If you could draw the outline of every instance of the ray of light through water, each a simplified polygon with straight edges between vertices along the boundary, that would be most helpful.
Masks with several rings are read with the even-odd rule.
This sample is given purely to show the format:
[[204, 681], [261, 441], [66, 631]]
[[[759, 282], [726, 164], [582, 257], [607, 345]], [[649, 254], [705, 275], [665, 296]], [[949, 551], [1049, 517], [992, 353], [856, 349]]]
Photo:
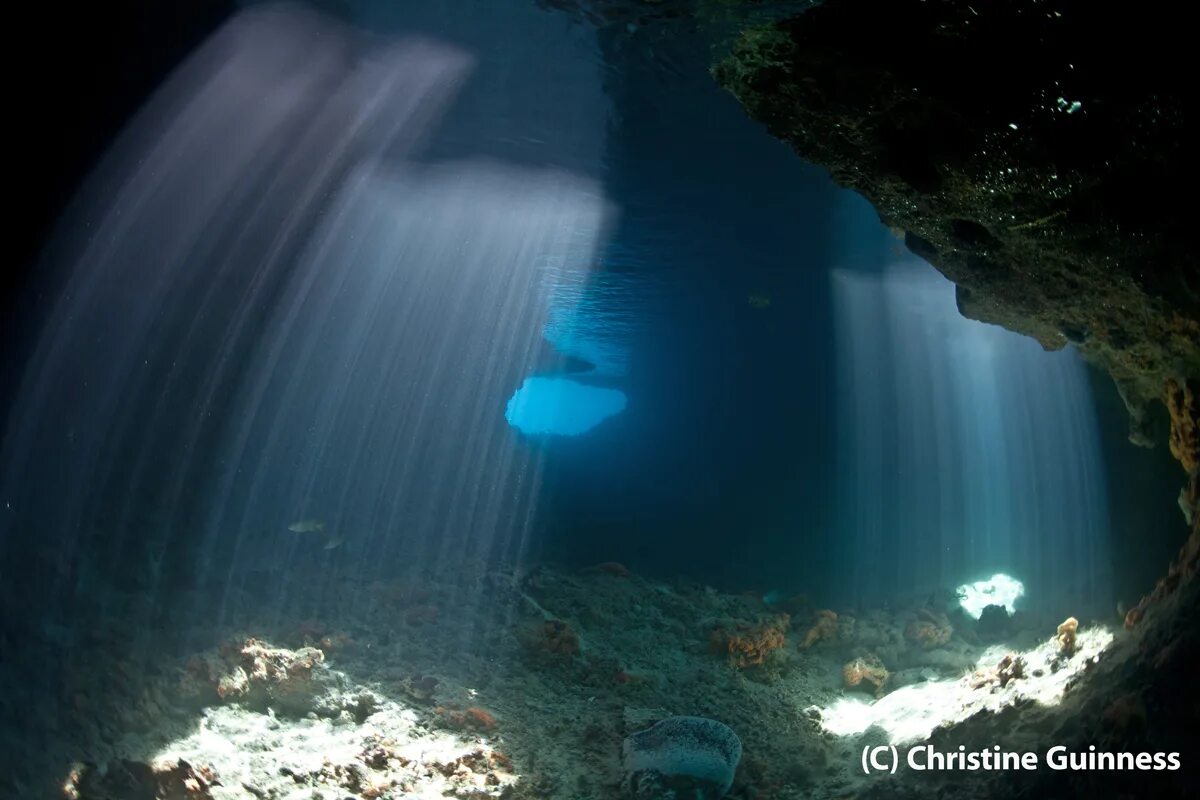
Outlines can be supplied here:
[[1082, 608], [1108, 610], [1110, 600], [1106, 499], [1095, 418], [1085, 365], [1074, 351], [1044, 352], [1034, 340], [962, 317], [955, 304], [955, 286], [927, 265], [912, 261], [889, 266], [881, 275], [842, 271], [834, 273], [833, 294], [837, 323], [839, 387], [845, 410], [840, 426], [841, 515], [853, 597], [871, 603], [902, 593], [920, 594], [1004, 573], [1039, 589], [1025, 600], [1035, 607], [1068, 615]]
[[[536, 508], [540, 455], [505, 423], [505, 403], [537, 366], [549, 320], [568, 317], [582, 290], [556, 291], [555, 285], [584, 286], [611, 212], [597, 183], [559, 167], [472, 157], [459, 122], [452, 157], [419, 160], [472, 76], [473, 54], [428, 37], [370, 36], [313, 13], [284, 6], [247, 11], [232, 20], [180, 69], [125, 132], [65, 225], [70, 281], [32, 361], [4, 446], [6, 499], [23, 519], [46, 530], [44, 546], [62, 563], [63, 596], [76, 594], [87, 570], [126, 561], [156, 599], [194, 594], [193, 612], [232, 619], [242, 607], [285, 609], [303, 603], [329, 611], [364, 599], [326, 595], [327, 586], [289, 579], [301, 566], [373, 581], [416, 567], [427, 570], [519, 560]], [[598, 102], [599, 90], [573, 94], [584, 105]]]
[[[1050, 664], [1058, 652], [1051, 627], [1067, 615], [1112, 615], [1107, 495], [1088, 371], [1075, 351], [1045, 352], [1033, 340], [961, 317], [951, 282], [910, 255], [887, 255], [877, 213], [768, 137], [708, 76], [708, 43], [676, 42], [692, 64], [688, 79], [618, 74], [622, 46], [646, 47], [638, 62], [663, 60], [650, 34], [627, 42], [533, 3], [369, 1], [336, 3], [337, 20], [304, 6], [248, 4], [184, 62], [129, 123], [67, 211], [45, 257], [52, 292], [0, 445], [0, 607], [31, 655], [0, 663], [0, 676], [29, 690], [18, 715], [45, 729], [16, 742], [20, 762], [61, 720], [100, 719], [104, 746], [135, 729], [124, 708], [167, 672], [172, 693], [200, 662], [209, 706], [179, 692], [188, 735], [157, 721], [132, 757], [221, 758], [232, 787], [259, 768], [243, 747], [276, 729], [275, 710], [240, 708], [223, 693], [252, 660], [218, 675], [204, 666], [258, 647], [320, 649], [344, 706], [307, 706], [288, 723], [298, 759], [315, 776], [336, 756], [361, 760], [362, 695], [377, 692], [385, 727], [414, 751], [442, 748], [444, 768], [490, 738], [539, 781], [568, 759], [594, 771], [597, 738], [568, 724], [607, 713], [605, 771], [617, 763], [618, 731], [660, 708], [725, 717], [747, 731], [756, 708], [819, 700], [827, 731], [854, 737], [877, 725], [904, 741], [985, 706], [959, 673], [998, 654], [981, 645], [978, 620], [989, 603], [1056, 617], [1024, 621], [1039, 642], [1029, 663]], [[872, 647], [900, 691], [826, 702], [846, 679], [846, 655]], [[75, 699], [101, 650], [137, 679], [102, 693], [119, 709], [106, 715]], [[768, 651], [742, 665], [720, 652], [725, 631], [767, 630]], [[930, 649], [908, 633], [910, 620], [953, 615], [953, 638]], [[1024, 698], [1056, 703], [1070, 674], [1048, 667]], [[830, 620], [843, 614], [845, 639], [809, 640], [808, 618]], [[1112, 641], [1099, 625], [1085, 629], [1078, 671]], [[502, 718], [498, 728], [464, 723], [470, 709]], [[437, 797], [455, 767], [430, 771]], [[102, 766], [117, 750], [84, 754]]]

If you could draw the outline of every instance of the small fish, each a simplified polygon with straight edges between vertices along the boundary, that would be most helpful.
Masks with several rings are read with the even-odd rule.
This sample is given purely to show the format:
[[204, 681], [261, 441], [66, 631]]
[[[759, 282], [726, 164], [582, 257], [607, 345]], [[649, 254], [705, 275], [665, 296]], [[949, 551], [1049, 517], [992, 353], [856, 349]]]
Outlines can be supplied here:
[[289, 531], [297, 533], [323, 532], [326, 527], [325, 522], [320, 520], [311, 519], [309, 520], [301, 520], [293, 523], [288, 526]]
[[333, 550], [342, 545], [344, 540], [340, 537], [334, 536], [327, 540], [323, 547], [324, 550], [329, 551]]

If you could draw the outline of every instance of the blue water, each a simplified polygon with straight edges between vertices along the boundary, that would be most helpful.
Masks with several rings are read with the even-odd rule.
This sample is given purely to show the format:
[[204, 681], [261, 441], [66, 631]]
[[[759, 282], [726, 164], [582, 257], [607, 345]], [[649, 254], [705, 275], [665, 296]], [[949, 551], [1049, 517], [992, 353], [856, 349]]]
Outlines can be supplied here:
[[[135, 678], [112, 690], [124, 726], [123, 692], [248, 628], [261, 635], [315, 618], [359, 637], [363, 611], [379, 611], [407, 633], [453, 613], [443, 665], [470, 651], [492, 680], [497, 636], [514, 646], [516, 610], [541, 624], [548, 615], [533, 596], [548, 564], [561, 581], [648, 576], [673, 604], [700, 583], [774, 609], [833, 608], [852, 617], [882, 609], [937, 607], [961, 586], [1002, 573], [1022, 584], [1013, 608], [1107, 620], [1152, 584], [1176, 549], [1178, 468], [1164, 452], [1144, 453], [1125, 442], [1125, 412], [1109, 381], [1071, 350], [1045, 352], [1032, 340], [960, 316], [952, 283], [908, 252], [868, 204], [773, 138], [711, 80], [712, 31], [592, 25], [526, 0], [334, 0], [303, 6], [249, 3], [171, 74], [94, 167], [51, 237], [31, 291], [36, 332], [25, 342], [0, 446], [0, 675], [13, 686], [10, 760], [71, 762], [43, 745], [71, 740], [56, 721], [93, 713], [67, 692], [101, 648]], [[649, 693], [611, 654], [595, 653], [584, 679]], [[647, 619], [633, 582], [608, 584], [624, 613]], [[392, 646], [386, 623], [362, 640]], [[621, 629], [619, 615], [586, 623]]]
[[[107, 154], [54, 238], [52, 282], [0, 455], [4, 543], [42, 597], [68, 617], [105, 581], [124, 582], [162, 603], [217, 603], [217, 617], [236, 614], [231, 592], [254, 591], [266, 607], [352, 601], [287, 577], [336, 565], [370, 579], [413, 564], [620, 561], [647, 575], [678, 576], [760, 594], [802, 592], [830, 603], [878, 602], [1010, 570], [1046, 605], [1114, 604], [1114, 549], [1112, 518], [1127, 501], [1109, 490], [1113, 464], [1127, 459], [1111, 390], [1070, 351], [1046, 354], [1030, 342], [960, 318], [948, 282], [907, 254], [869, 206], [772, 138], [707, 76], [711, 42], [683, 31], [666, 42], [580, 24], [527, 3], [447, 3], [354, 2], [330, 7], [332, 16], [253, 7], [174, 74]], [[286, 530], [290, 521], [320, 518], [339, 542], [318, 553]], [[1144, 552], [1155, 570], [1166, 546]]]
[[624, 411], [628, 400], [621, 390], [587, 385], [567, 378], [557, 377], [532, 377], [525, 380], [506, 405], [505, 416], [510, 425], [525, 434], [540, 435], [578, 436], [591, 430], [608, 418]]

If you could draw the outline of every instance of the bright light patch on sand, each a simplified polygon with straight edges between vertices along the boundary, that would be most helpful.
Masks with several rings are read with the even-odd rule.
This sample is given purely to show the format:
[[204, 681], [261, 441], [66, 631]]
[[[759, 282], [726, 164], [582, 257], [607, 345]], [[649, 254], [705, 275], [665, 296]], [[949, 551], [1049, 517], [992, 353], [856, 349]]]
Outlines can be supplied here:
[[[396, 783], [405, 783], [410, 789], [402, 795], [413, 800], [440, 800], [448, 796], [462, 796], [464, 782], [475, 782], [466, 790], [479, 797], [496, 797], [516, 779], [509, 775], [496, 784], [486, 783], [484, 775], [456, 769], [455, 765], [477, 753], [493, 753], [491, 746], [481, 740], [472, 741], [423, 726], [414, 712], [384, 699], [377, 710], [360, 725], [338, 718], [285, 718], [253, 711], [234, 705], [207, 708], [192, 733], [167, 745], [152, 758], [152, 762], [172, 764], [181, 759], [189, 763], [212, 766], [222, 784], [213, 789], [214, 800], [231, 800], [248, 796], [240, 787], [290, 784], [293, 780], [279, 775], [317, 776], [335, 772], [337, 767], [362, 769], [362, 754], [377, 742], [387, 742], [405, 766], [402, 773], [369, 773], [381, 792]], [[332, 797], [332, 786], [321, 784], [322, 791], [309, 788], [285, 796], [289, 798]]]
[[[1076, 653], [1061, 663], [1057, 671], [1051, 670], [1051, 662], [1057, 657], [1059, 646], [1053, 638], [1033, 649], [1020, 654], [1026, 663], [1026, 677], [1012, 681], [1007, 687], [994, 690], [990, 687], [972, 688], [970, 674], [956, 680], [936, 680], [903, 687], [875, 701], [845, 697], [824, 708], [818, 708], [823, 730], [838, 736], [860, 735], [872, 727], [882, 728], [891, 744], [901, 745], [928, 738], [937, 726], [959, 722], [984, 709], [994, 712], [1020, 701], [1031, 700], [1042, 705], [1055, 705], [1060, 702], [1068, 682], [1090, 663], [1094, 662], [1113, 640], [1113, 635], [1106, 627], [1098, 626], [1078, 632]], [[994, 667], [1009, 651], [999, 645], [986, 650], [978, 661], [979, 667]]]
[[989, 605], [1002, 605], [1011, 615], [1015, 610], [1015, 603], [1024, 593], [1023, 584], [1018, 580], [1007, 575], [999, 573], [992, 578], [958, 586], [957, 593], [962, 609], [975, 619], [979, 619], [984, 609]]
[[507, 403], [506, 418], [510, 425], [529, 435], [555, 435], [574, 436], [587, 432], [606, 419], [624, 410], [627, 403], [625, 394], [618, 390], [593, 386], [562, 378], [529, 377]]

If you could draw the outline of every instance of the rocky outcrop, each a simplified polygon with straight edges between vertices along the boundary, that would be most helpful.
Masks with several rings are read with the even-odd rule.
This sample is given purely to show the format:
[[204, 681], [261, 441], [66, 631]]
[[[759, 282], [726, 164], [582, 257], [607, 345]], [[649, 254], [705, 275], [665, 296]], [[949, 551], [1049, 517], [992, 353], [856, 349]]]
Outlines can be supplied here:
[[962, 314], [1034, 337], [1049, 350], [1074, 344], [1085, 357], [1111, 373], [1130, 413], [1132, 442], [1154, 443], [1147, 406], [1160, 399], [1171, 414], [1170, 449], [1189, 474], [1180, 502], [1192, 533], [1164, 579], [1125, 617], [1130, 627], [1200, 570], [1200, 524], [1198, 518], [1196, 388], [1200, 379], [1200, 275], [1185, 205], [1195, 173], [1185, 155], [1187, 29], [1175, 4], [1155, 0], [1128, 14], [1078, 0], [901, 0], [880, 4], [854, 0], [830, 0], [801, 14], [745, 27], [713, 74], [751, 114], [805, 158], [828, 168], [836, 181], [863, 194], [912, 250], [954, 281]]
[[234, 639], [218, 651], [191, 659], [181, 678], [180, 688], [183, 694], [197, 698], [204, 702], [241, 702], [252, 708], [278, 708], [280, 712], [301, 715], [314, 711], [316, 698], [325, 691], [328, 680], [324, 651], [313, 647], [305, 647], [295, 650], [274, 647], [256, 638]]
[[1200, 279], [1182, 201], [1192, 182], [1184, 160], [1184, 83], [1188, 73], [1178, 6], [1156, 1], [1129, 15], [1077, 0], [897, 0], [888, 3], [831, 0], [809, 11], [744, 29], [713, 74], [776, 136], [872, 202], [885, 222], [903, 235], [908, 247], [955, 281], [963, 314], [1032, 336], [1050, 350], [1072, 344], [1112, 374], [1132, 415], [1132, 439], [1148, 444], [1147, 403], [1164, 398], [1167, 380], [1200, 376]]
[[1200, 397], [1200, 383], [1182, 383], [1173, 379], [1166, 382], [1165, 400], [1170, 417], [1170, 430], [1169, 439], [1171, 452], [1189, 474], [1194, 476], [1200, 467]]

